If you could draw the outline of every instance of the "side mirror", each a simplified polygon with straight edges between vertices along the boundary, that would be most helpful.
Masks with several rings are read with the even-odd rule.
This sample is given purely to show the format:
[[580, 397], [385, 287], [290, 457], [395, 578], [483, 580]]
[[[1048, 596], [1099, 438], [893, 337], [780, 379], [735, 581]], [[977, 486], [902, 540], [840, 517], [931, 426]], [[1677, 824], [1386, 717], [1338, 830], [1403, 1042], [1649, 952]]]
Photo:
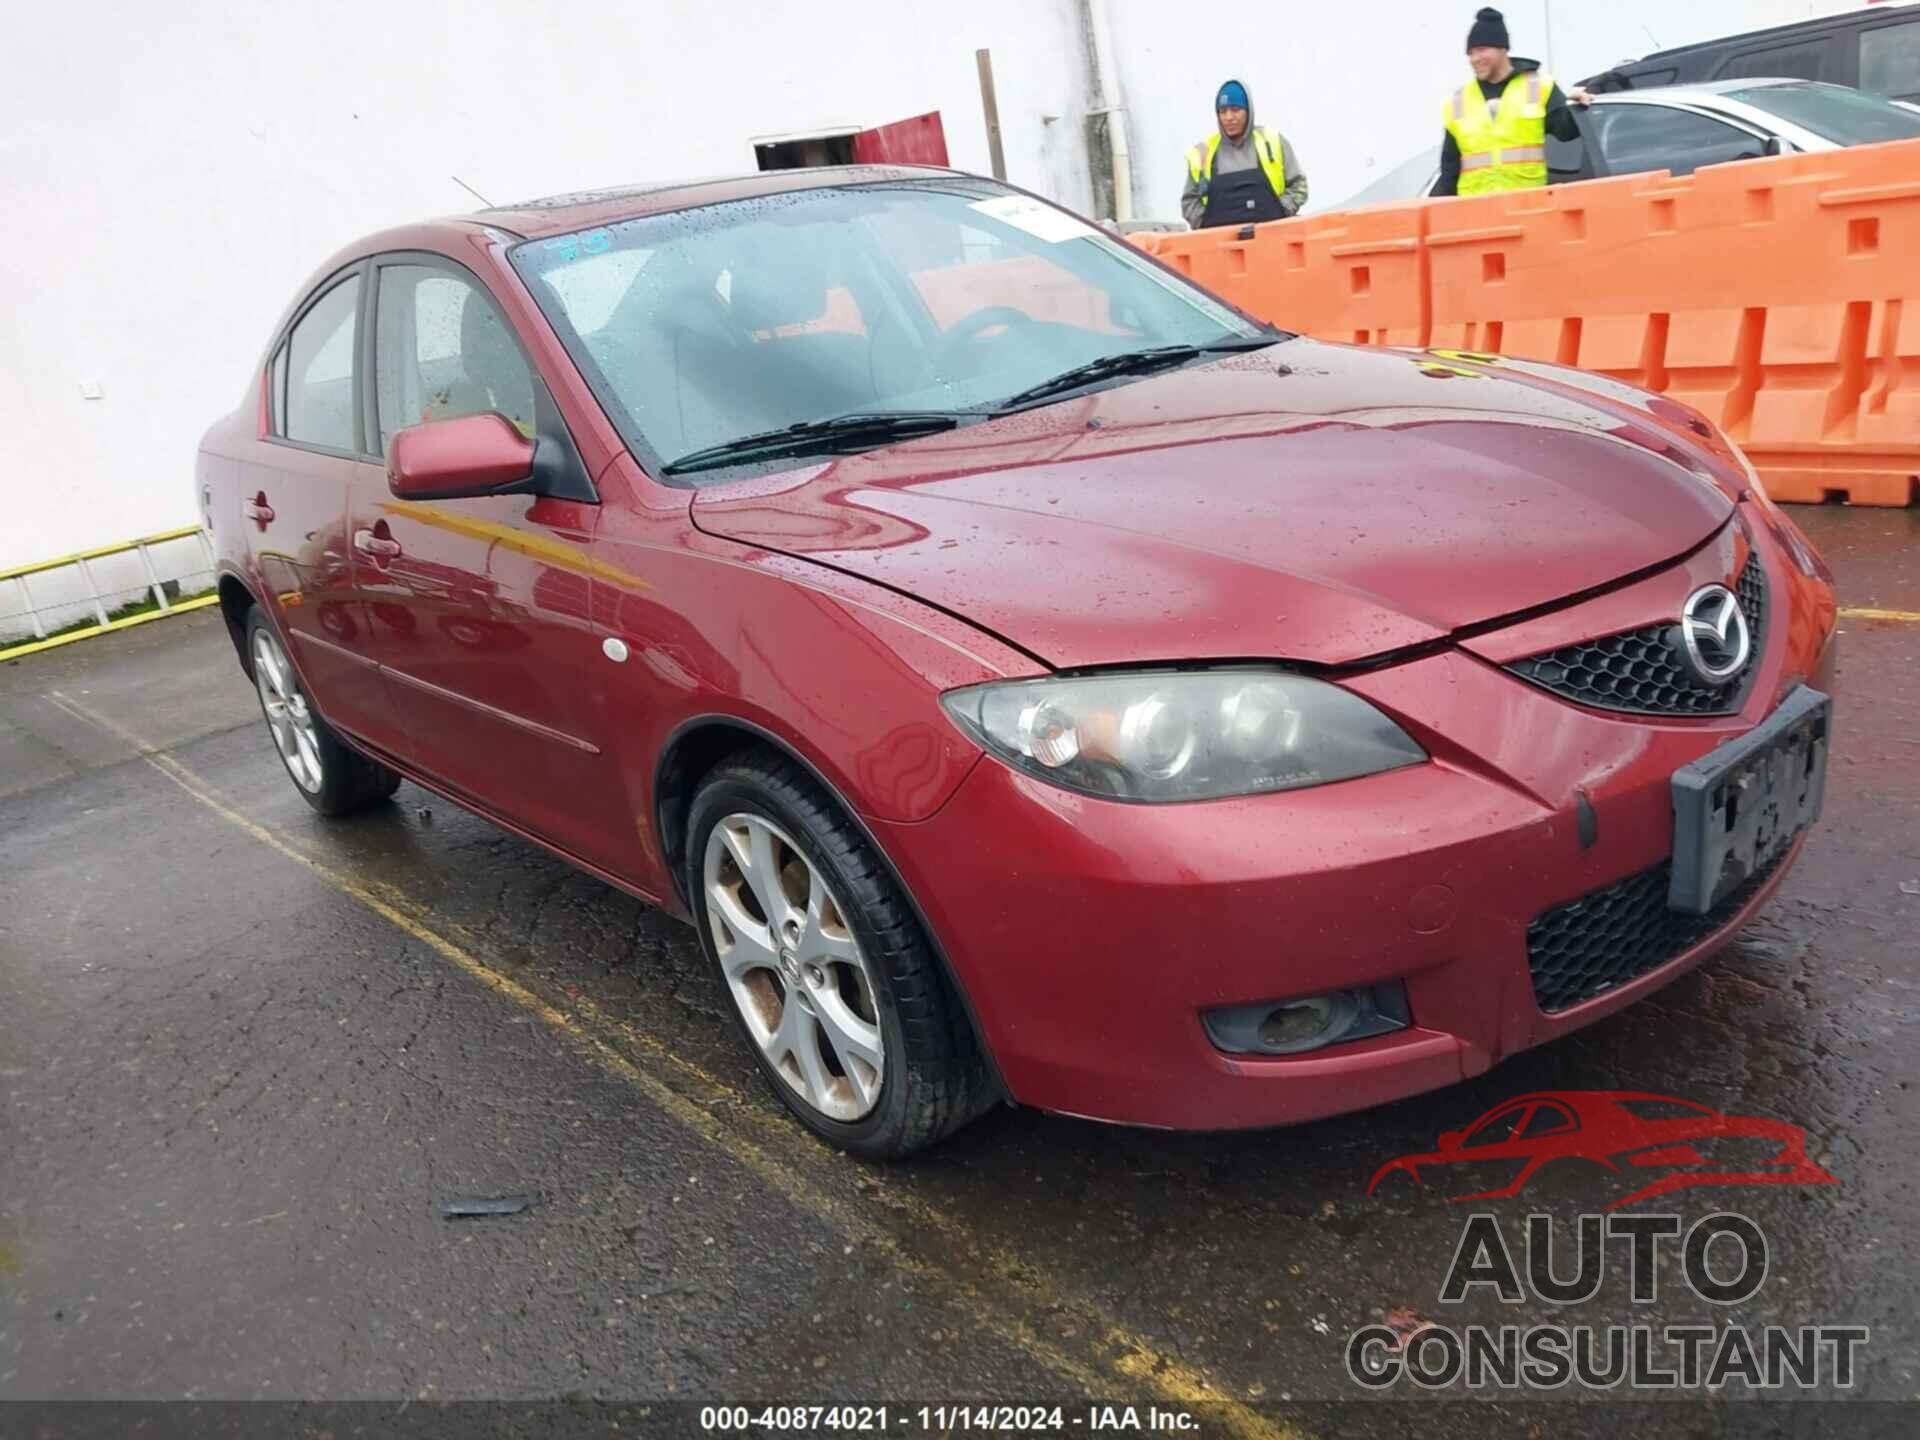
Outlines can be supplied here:
[[1456, 1151], [1460, 1148], [1463, 1137], [1463, 1132], [1459, 1130], [1451, 1130], [1441, 1134], [1438, 1141], [1440, 1150], [1444, 1152]]
[[388, 475], [390, 493], [402, 499], [431, 500], [519, 493], [531, 487], [536, 445], [499, 413], [485, 413], [412, 426], [396, 433], [389, 444]]
[[1763, 155], [1767, 157], [1776, 157], [1788, 153], [1788, 147], [1783, 138], [1777, 135], [1770, 135], [1765, 140], [1763, 147]]

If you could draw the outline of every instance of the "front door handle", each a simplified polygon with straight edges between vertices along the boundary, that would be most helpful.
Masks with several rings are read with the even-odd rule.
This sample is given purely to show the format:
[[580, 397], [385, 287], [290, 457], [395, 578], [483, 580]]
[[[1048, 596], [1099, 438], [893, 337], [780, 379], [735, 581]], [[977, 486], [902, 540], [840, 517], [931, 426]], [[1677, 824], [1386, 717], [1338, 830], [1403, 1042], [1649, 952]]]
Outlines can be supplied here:
[[365, 554], [378, 559], [389, 559], [399, 556], [402, 552], [402, 545], [389, 537], [375, 534], [372, 530], [362, 529], [354, 531], [353, 542], [355, 548]]
[[257, 493], [254, 498], [243, 503], [242, 509], [245, 517], [259, 525], [262, 531], [276, 516], [263, 491]]

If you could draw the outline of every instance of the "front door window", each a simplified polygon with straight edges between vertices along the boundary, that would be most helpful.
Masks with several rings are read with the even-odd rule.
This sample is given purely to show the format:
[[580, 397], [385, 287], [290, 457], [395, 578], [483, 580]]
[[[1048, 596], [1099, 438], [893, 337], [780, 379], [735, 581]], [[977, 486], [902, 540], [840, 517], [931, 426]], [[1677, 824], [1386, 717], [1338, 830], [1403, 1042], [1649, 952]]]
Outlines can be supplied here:
[[433, 266], [400, 264], [381, 267], [377, 325], [376, 391], [382, 455], [396, 431], [418, 424], [490, 412], [501, 414], [530, 437], [534, 429], [534, 389], [531, 370], [490, 297], [469, 280]]

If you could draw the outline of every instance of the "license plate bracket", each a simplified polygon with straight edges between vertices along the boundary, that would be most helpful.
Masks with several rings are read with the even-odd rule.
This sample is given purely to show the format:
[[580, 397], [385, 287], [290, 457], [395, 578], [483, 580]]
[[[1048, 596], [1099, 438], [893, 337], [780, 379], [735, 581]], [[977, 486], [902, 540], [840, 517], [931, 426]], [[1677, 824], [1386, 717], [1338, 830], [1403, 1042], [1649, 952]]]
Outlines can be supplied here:
[[1702, 915], [1776, 860], [1799, 834], [1819, 819], [1824, 800], [1831, 704], [1826, 694], [1803, 686], [1795, 690], [1768, 719], [1752, 731], [1677, 771], [1671, 781], [1675, 826], [1668, 907], [1683, 913]]

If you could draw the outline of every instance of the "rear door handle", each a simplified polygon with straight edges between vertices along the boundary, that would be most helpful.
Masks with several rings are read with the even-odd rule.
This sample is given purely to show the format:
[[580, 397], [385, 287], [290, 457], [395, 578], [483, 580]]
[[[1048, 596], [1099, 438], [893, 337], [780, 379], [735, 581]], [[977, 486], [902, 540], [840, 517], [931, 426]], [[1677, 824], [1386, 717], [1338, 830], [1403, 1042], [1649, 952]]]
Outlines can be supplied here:
[[361, 529], [354, 532], [353, 541], [355, 548], [365, 554], [382, 559], [389, 559], [399, 556], [402, 552], [402, 547], [399, 542], [383, 536], [377, 535], [371, 530]]
[[258, 492], [254, 498], [243, 503], [242, 509], [245, 517], [257, 523], [263, 527], [275, 518], [275, 514], [263, 492]]

